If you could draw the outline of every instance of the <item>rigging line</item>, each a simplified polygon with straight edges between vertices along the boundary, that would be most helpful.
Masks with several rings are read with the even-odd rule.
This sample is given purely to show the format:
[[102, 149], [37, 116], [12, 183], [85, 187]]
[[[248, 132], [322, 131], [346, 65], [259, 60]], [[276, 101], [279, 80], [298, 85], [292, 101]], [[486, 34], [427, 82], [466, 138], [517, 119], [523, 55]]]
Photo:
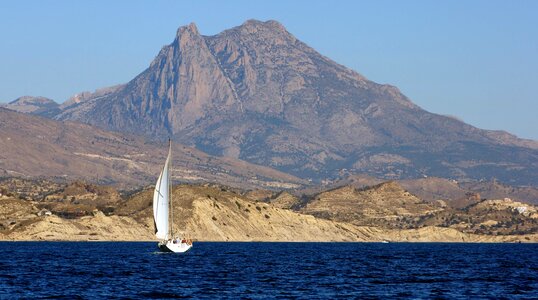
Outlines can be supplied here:
[[172, 162], [171, 143], [171, 139], [169, 139], [169, 168], [168, 172], [169, 198], [169, 204], [171, 217], [170, 228], [171, 237], [174, 238], [173, 225], [173, 209], [172, 202], [173, 188], [171, 183], [172, 181], [172, 176], [171, 172], [172, 168]]

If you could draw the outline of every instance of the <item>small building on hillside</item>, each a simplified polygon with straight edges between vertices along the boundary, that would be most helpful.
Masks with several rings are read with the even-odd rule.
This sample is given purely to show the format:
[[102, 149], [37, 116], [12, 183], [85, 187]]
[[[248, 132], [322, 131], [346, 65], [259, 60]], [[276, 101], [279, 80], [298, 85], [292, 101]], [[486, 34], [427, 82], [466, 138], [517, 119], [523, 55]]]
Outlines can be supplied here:
[[42, 209], [36, 214], [39, 216], [50, 216], [52, 215], [51, 211], [50, 211], [46, 209]]
[[526, 212], [528, 208], [524, 206], [520, 206], [515, 208], [520, 214], [522, 214]]

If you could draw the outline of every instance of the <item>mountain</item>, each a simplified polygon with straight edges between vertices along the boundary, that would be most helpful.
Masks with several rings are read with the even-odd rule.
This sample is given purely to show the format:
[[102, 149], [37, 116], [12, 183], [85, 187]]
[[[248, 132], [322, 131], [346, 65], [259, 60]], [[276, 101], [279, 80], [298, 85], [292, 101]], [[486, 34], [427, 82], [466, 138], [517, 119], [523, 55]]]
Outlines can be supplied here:
[[250, 20], [241, 25], [212, 36], [202, 36], [194, 24], [179, 28], [175, 40], [163, 48], [147, 69], [128, 83], [107, 94], [64, 107], [54, 118], [79, 121], [111, 130], [140, 134], [162, 140], [171, 135], [178, 141], [214, 155], [236, 158], [271, 167], [304, 178], [318, 180], [359, 173], [390, 179], [430, 176], [459, 179], [498, 179], [509, 184], [538, 186], [538, 142], [520, 139], [506, 132], [481, 130], [456, 119], [427, 112], [413, 103], [395, 87], [376, 83], [320, 54], [291, 34], [278, 22]]
[[22, 96], [6, 104], [0, 106], [5, 108], [19, 112], [32, 114], [50, 117], [59, 113], [60, 111], [59, 105], [55, 101], [45, 97]]
[[[128, 187], [153, 184], [164, 162], [168, 148], [166, 143], [158, 143], [136, 136], [114, 132], [108, 132], [88, 125], [71, 122], [61, 122], [0, 108], [0, 177], [39, 177], [74, 180], [79, 179]], [[196, 149], [173, 143], [173, 179], [177, 181], [190, 182], [218, 182], [243, 187], [288, 188], [304, 182], [300, 179], [267, 167], [254, 165], [237, 159], [212, 157]]]

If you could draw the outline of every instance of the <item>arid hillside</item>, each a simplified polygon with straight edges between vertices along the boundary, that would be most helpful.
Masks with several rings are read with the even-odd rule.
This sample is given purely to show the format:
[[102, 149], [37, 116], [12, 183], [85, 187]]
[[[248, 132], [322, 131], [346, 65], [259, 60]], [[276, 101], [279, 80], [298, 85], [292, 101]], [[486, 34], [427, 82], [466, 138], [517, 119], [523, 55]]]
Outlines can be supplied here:
[[[346, 187], [321, 193], [313, 199], [300, 199], [284, 191], [265, 201], [252, 200], [247, 193], [241, 190], [218, 185], [195, 185], [187, 184], [176, 186], [173, 192], [174, 231], [201, 241], [409, 241], [427, 241], [474, 242], [489, 241], [538, 242], [536, 206], [505, 200], [487, 200], [460, 210], [438, 206], [424, 202], [405, 191], [395, 183], [391, 182], [360, 190]], [[153, 188], [149, 187], [136, 191], [120, 193], [108, 187], [101, 187], [80, 182], [74, 182], [55, 189], [41, 189], [35, 193], [27, 191], [23, 200], [17, 192], [9, 191], [5, 184], [0, 191], [0, 239], [11, 240], [154, 240], [153, 234], [152, 203]]]
[[[159, 143], [136, 136], [101, 130], [91, 126], [72, 122], [62, 122], [0, 108], [0, 177], [21, 177], [63, 180], [76, 178], [101, 184], [113, 184], [122, 187], [146, 185], [154, 182], [165, 159], [168, 148], [166, 143]], [[251, 164], [234, 158], [210, 156], [198, 150], [178, 144], [173, 144], [173, 168], [174, 180], [186, 182], [220, 182], [231, 186], [251, 187], [291, 188], [305, 181], [270, 168]]]
[[538, 232], [538, 218], [537, 207], [531, 204], [515, 201], [509, 198], [497, 199], [483, 199], [479, 198], [467, 199], [468, 203], [456, 200], [457, 206], [449, 206], [445, 200], [428, 201], [422, 200], [410, 193], [395, 182], [388, 182], [369, 187], [358, 189], [351, 186], [347, 186], [323, 192], [306, 201], [302, 207], [295, 206], [295, 210], [322, 218], [338, 221], [342, 221], [358, 225], [379, 227], [391, 229], [417, 229], [430, 226], [452, 228], [462, 232], [496, 236], [501, 235], [507, 235], [530, 234]]
[[[510, 185], [495, 180], [465, 181], [460, 182], [455, 180], [436, 177], [421, 177], [423, 178], [395, 180], [401, 187], [410, 193], [425, 201], [434, 203], [441, 200], [451, 207], [461, 208], [483, 199], [501, 199], [508, 198], [517, 201], [534, 204], [538, 204], [538, 188], [530, 186], [518, 186]], [[359, 189], [372, 186], [386, 182], [386, 180], [362, 174], [358, 175], [347, 175], [332, 181], [324, 181], [322, 185], [306, 185], [298, 189], [294, 189], [293, 193], [299, 196], [303, 195], [312, 196], [328, 190], [334, 189], [345, 186], [349, 186]], [[272, 194], [265, 197], [270, 198]]]
[[415, 217], [426, 215], [441, 209], [433, 205], [420, 199], [406, 191], [396, 182], [387, 182], [375, 186], [362, 189], [356, 189], [350, 186], [347, 186], [323, 192], [317, 195], [303, 207], [298, 210], [301, 212], [337, 221], [342, 221], [358, 225], [379, 226], [391, 228], [396, 228], [401, 227], [399, 223], [401, 218], [410, 216]]

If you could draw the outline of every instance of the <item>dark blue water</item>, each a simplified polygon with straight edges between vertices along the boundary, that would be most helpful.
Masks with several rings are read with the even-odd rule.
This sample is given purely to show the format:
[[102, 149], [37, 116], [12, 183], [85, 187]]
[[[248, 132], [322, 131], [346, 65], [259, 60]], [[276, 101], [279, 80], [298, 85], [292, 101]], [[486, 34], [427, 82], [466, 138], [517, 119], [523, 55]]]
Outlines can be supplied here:
[[345, 298], [369, 297], [440, 298], [538, 298], [538, 244], [427, 244], [403, 243], [387, 244], [365, 243], [196, 243], [192, 251], [184, 255], [156, 253], [156, 243], [68, 242], [1, 242], [0, 247], [0, 298], [85, 298], [249, 298]]

